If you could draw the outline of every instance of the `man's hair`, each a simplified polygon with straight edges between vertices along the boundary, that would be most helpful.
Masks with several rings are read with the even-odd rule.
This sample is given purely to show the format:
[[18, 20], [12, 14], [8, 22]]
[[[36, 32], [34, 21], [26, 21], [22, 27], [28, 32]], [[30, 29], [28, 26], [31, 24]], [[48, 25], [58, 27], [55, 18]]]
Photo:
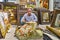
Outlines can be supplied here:
[[32, 8], [27, 8], [28, 11], [30, 9], [33, 10]]

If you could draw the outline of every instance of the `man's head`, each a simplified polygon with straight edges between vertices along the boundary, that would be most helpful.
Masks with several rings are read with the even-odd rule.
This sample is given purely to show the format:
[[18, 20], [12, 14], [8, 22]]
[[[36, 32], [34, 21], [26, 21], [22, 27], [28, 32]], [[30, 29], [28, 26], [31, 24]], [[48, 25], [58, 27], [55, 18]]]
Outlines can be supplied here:
[[30, 8], [27, 9], [28, 16], [30, 16], [31, 15], [32, 9]]

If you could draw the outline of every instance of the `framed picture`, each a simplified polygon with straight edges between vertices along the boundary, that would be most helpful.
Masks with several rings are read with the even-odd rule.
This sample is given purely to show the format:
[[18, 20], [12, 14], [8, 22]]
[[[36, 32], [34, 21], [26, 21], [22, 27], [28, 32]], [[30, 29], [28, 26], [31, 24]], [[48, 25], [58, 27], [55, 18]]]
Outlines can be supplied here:
[[40, 7], [43, 7], [49, 9], [49, 0], [40, 0]]
[[54, 25], [58, 27], [60, 26], [60, 14], [57, 14], [56, 20]]
[[13, 3], [11, 3], [5, 2], [7, 3], [3, 3], [3, 7], [4, 5], [3, 10], [9, 10], [7, 12], [9, 13], [9, 17], [8, 15], [10, 23], [13, 24], [17, 24], [17, 15], [18, 5]]
[[54, 9], [60, 9], [60, 1], [58, 0], [54, 0]]
[[60, 10], [55, 10], [53, 17], [51, 26], [54, 27], [60, 27]]
[[51, 14], [50, 10], [49, 10], [45, 8], [35, 8], [34, 11], [37, 11], [38, 17], [38, 24], [50, 24], [51, 18]]
[[42, 12], [42, 22], [49, 22], [49, 16], [48, 12]]
[[46, 24], [50, 23], [50, 16], [49, 12], [42, 12], [41, 15], [41, 24]]

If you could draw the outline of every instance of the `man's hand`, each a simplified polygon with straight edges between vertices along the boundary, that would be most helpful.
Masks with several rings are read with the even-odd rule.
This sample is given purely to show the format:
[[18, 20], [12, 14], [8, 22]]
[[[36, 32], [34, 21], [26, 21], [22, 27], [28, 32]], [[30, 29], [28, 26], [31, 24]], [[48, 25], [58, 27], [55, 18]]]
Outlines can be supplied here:
[[26, 23], [26, 20], [21, 21], [25, 23]]

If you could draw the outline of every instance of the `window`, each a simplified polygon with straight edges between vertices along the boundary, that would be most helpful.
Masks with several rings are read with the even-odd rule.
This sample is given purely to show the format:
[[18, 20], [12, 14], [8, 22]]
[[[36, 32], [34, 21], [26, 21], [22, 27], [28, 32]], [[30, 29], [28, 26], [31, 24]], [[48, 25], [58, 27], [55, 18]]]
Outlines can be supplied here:
[[8, 0], [8, 2], [16, 2], [16, 0]]
[[0, 0], [0, 2], [4, 2], [4, 0]]

